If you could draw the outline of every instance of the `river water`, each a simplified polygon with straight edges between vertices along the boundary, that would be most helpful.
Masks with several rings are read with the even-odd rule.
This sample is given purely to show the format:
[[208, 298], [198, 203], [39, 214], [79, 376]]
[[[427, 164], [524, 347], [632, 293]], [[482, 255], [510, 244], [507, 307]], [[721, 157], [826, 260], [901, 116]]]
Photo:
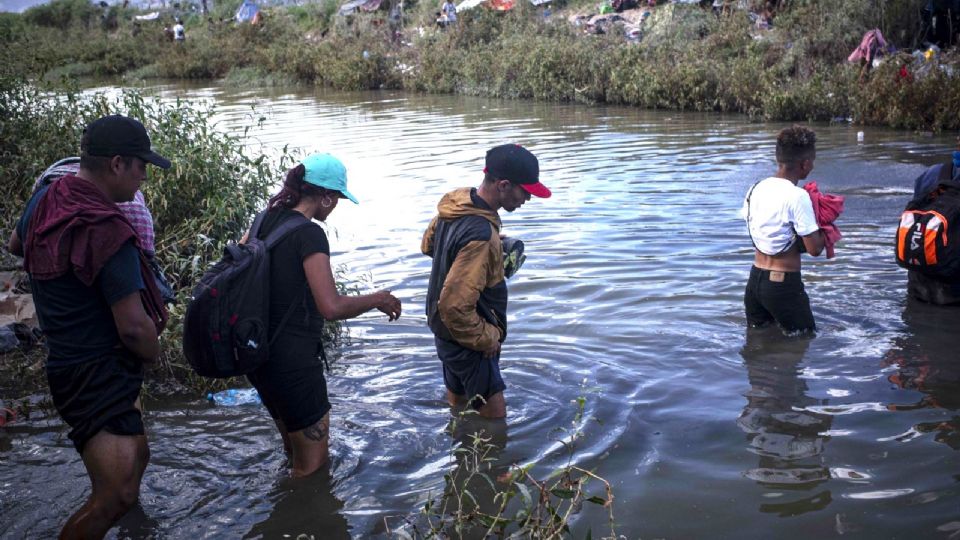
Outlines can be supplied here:
[[[334, 262], [375, 287], [390, 287], [404, 303], [404, 316], [395, 323], [372, 313], [349, 323], [351, 341], [337, 352], [329, 386], [332, 403], [332, 462], [328, 472], [300, 482], [285, 479], [286, 462], [272, 423], [262, 407], [216, 408], [197, 398], [146, 400], [152, 461], [145, 475], [140, 504], [110, 535], [122, 538], [349, 537], [384, 536], [441, 491], [454, 465], [440, 370], [422, 309], [431, 262], [419, 253], [420, 237], [445, 191], [480, 184], [485, 149], [505, 141], [522, 142], [540, 157], [543, 180], [555, 193], [504, 216], [504, 233], [524, 239], [529, 260], [510, 282], [510, 333], [502, 357], [509, 421], [483, 425], [496, 445], [497, 468], [530, 463], [541, 478], [568, 460], [607, 479], [613, 486], [615, 530], [626, 538], [953, 538], [960, 529], [960, 359], [956, 358], [959, 312], [906, 302], [905, 277], [891, 256], [894, 225], [921, 168], [945, 158], [952, 139], [870, 128], [858, 145], [855, 126], [820, 124], [815, 178], [823, 190], [847, 197], [836, 259], [804, 259], [805, 278], [821, 333], [813, 340], [786, 339], [777, 331], [746, 332], [741, 295], [752, 259], [752, 247], [737, 213], [748, 186], [774, 171], [772, 140], [783, 125], [750, 123], [742, 117], [392, 93], [332, 94], [290, 90], [232, 91], [215, 87], [163, 86], [158, 93], [210, 100], [219, 105], [222, 129], [239, 132], [261, 113], [269, 119], [250, 144], [332, 152], [345, 162], [359, 206], [341, 204], [328, 221]], [[86, 496], [89, 482], [58, 418], [37, 416], [6, 429], [0, 443], [0, 537], [49, 538]], [[604, 509], [589, 504], [573, 520], [574, 537], [610, 532]], [[563, 443], [575, 427], [582, 433], [571, 455]], [[579, 396], [585, 397], [585, 417], [574, 426]]]

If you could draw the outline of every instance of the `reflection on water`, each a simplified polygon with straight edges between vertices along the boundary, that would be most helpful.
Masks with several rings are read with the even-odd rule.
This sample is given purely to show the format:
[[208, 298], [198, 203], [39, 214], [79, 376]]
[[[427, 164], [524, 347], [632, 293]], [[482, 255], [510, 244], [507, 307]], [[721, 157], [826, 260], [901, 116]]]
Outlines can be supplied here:
[[819, 510], [827, 506], [831, 500], [830, 492], [826, 490], [817, 492], [816, 487], [830, 478], [830, 472], [823, 459], [824, 446], [829, 438], [825, 435], [832, 425], [832, 416], [808, 411], [806, 407], [820, 402], [807, 396], [807, 384], [801, 377], [801, 363], [812, 338], [808, 337], [787, 338], [776, 328], [748, 329], [745, 345], [741, 351], [751, 388], [745, 395], [747, 402], [736, 424], [748, 435], [750, 451], [758, 456], [758, 466], [745, 472], [745, 476], [772, 488], [801, 491], [800, 497], [792, 500], [760, 505], [760, 512], [773, 512], [784, 516]]
[[344, 504], [333, 494], [332, 479], [326, 470], [321, 470], [316, 474], [306, 478], [293, 479], [285, 478], [265, 497], [271, 509], [266, 519], [255, 524], [245, 536], [247, 538], [297, 538], [304, 534], [309, 538], [346, 538], [350, 536], [348, 523], [340, 511]]
[[[262, 114], [269, 119], [245, 141], [269, 155], [288, 144], [303, 152], [330, 151], [345, 161], [359, 205], [340, 205], [330, 219], [331, 261], [402, 298], [406, 314], [394, 324], [375, 314], [350, 322], [351, 341], [336, 353], [328, 387], [332, 404], [330, 477], [286, 482], [287, 464], [268, 413], [260, 407], [215, 408], [195, 396], [144, 400], [153, 460], [146, 472], [139, 510], [111, 535], [136, 538], [274, 538], [309, 531], [319, 538], [384, 536], [384, 519], [415, 514], [445, 487], [444, 476], [461, 470], [451, 458], [450, 418], [432, 338], [421, 313], [431, 262], [419, 253], [420, 238], [443, 192], [480, 183], [485, 149], [508, 140], [524, 143], [541, 158], [541, 177], [555, 195], [503, 216], [504, 233], [524, 240], [528, 260], [511, 282], [510, 333], [501, 357], [509, 415], [496, 467], [532, 463], [539, 479], [568, 460], [612, 482], [618, 533], [628, 538], [820, 538], [852, 533], [864, 538], [946, 537], [956, 531], [960, 452], [956, 452], [956, 331], [943, 310], [904, 308], [905, 274], [893, 263], [892, 246], [897, 219], [923, 166], [943, 160], [954, 139], [848, 125], [818, 125], [817, 180], [823, 190], [847, 196], [836, 259], [804, 262], [805, 280], [820, 334], [808, 343], [745, 335], [742, 294], [754, 252], [737, 212], [748, 187], [773, 172], [773, 139], [783, 124], [753, 124], [742, 117], [380, 92], [345, 94], [296, 89], [233, 91], [218, 87], [165, 86], [153, 89], [164, 98], [191, 97], [218, 103], [219, 128], [240, 134]], [[88, 480], [59, 420], [36, 413], [0, 432], [0, 538], [46, 538], [55, 535], [63, 518], [85, 498]], [[570, 525], [577, 539], [606, 526], [606, 509], [587, 504]], [[571, 429], [584, 386], [590, 388], [573, 456], [558, 439], [558, 430]]]
[[909, 411], [928, 408], [942, 410], [944, 414], [937, 419], [918, 422], [897, 440], [904, 440], [932, 433], [934, 441], [945, 444], [954, 450], [960, 450], [960, 416], [956, 412], [960, 407], [960, 359], [957, 355], [960, 321], [960, 308], [934, 306], [910, 299], [903, 311], [902, 317], [907, 329], [905, 334], [896, 338], [891, 349], [884, 355], [883, 362], [895, 370], [886, 378], [899, 388], [921, 393], [913, 401], [888, 403], [887, 407], [893, 411]]

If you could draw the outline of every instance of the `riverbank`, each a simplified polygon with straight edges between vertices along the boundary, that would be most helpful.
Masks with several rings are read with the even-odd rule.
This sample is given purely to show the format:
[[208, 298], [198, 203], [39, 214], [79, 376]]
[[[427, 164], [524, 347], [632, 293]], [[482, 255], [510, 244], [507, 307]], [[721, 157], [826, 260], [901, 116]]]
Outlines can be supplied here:
[[[112, 7], [109, 14], [90, 13], [82, 0], [58, 0], [50, 5], [0, 19], [10, 63], [19, 71], [50, 80], [76, 76], [123, 76], [130, 86], [151, 78], [224, 79], [227, 84], [285, 84], [293, 81], [343, 90], [385, 89], [572, 102], [621, 104], [649, 108], [744, 113], [755, 119], [780, 121], [833, 120], [927, 131], [960, 129], [960, 56], [955, 47], [928, 59], [911, 55], [919, 22], [912, 1], [878, 11], [875, 2], [830, 0], [813, 3], [790, 2], [776, 17], [772, 28], [759, 31], [744, 9], [719, 17], [692, 4], [666, 4], [650, 9], [638, 41], [633, 30], [612, 24], [604, 34], [588, 33], [570, 17], [594, 9], [591, 3], [568, 4], [549, 16], [522, 1], [507, 13], [478, 8], [462, 13], [457, 24], [440, 30], [433, 22], [433, 6], [414, 2], [398, 23], [392, 24], [385, 11], [338, 16], [334, 2], [264, 9], [259, 24], [237, 24], [230, 19], [235, 3], [225, 2], [209, 18], [183, 13], [187, 39], [179, 44], [165, 39], [163, 32], [164, 18], [133, 25], [134, 12]], [[868, 29], [881, 27], [901, 53], [892, 55], [861, 80], [859, 66], [846, 60]]]

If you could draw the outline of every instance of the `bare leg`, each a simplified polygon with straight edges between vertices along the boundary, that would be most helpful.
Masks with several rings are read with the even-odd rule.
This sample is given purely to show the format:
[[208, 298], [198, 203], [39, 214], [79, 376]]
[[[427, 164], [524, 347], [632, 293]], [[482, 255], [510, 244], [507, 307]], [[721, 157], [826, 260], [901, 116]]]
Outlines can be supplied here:
[[126, 513], [137, 501], [143, 473], [149, 460], [149, 449], [144, 435], [128, 436], [114, 435], [102, 430], [87, 442], [82, 455], [82, 459], [92, 483], [92, 493], [85, 503], [69, 518], [60, 534], [60, 539], [102, 539], [116, 521]]
[[503, 392], [501, 391], [489, 397], [483, 405], [478, 410], [479, 415], [486, 418], [494, 419], [505, 418], [506, 416], [506, 406]]
[[329, 412], [321, 420], [302, 430], [289, 433], [289, 437], [292, 447], [293, 465], [291, 473], [293, 477], [303, 477], [311, 474], [327, 463], [329, 455]]
[[289, 455], [292, 453], [292, 448], [289, 434], [287, 430], [285, 425], [281, 419], [275, 417], [274, 421], [277, 428], [281, 436], [285, 453]]
[[451, 407], [456, 407], [464, 405], [467, 401], [466, 396], [454, 393], [448, 389], [446, 391], [446, 396], [448, 403]]

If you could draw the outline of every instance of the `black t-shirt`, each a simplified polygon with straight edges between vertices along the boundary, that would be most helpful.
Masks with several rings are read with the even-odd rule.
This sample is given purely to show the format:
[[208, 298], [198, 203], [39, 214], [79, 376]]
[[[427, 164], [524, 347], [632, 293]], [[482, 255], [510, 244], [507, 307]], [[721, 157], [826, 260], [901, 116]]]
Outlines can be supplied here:
[[[329, 245], [324, 229], [315, 223], [311, 223], [292, 232], [271, 250], [270, 309], [271, 332], [277, 326], [294, 302], [298, 303], [288, 320], [283, 332], [303, 335], [316, 335], [322, 321], [308, 286], [302, 263], [309, 256], [319, 252], [329, 256]], [[263, 239], [284, 220], [297, 214], [295, 210], [281, 208], [268, 211], [257, 237]]]
[[[131, 239], [121, 247], [105, 264], [90, 287], [86, 286], [71, 272], [57, 278], [46, 280], [30, 279], [35, 307], [40, 325], [46, 336], [49, 349], [48, 366], [53, 367], [72, 365], [102, 357], [121, 343], [111, 309], [112, 305], [123, 298], [144, 288], [140, 267], [139, 252]], [[18, 235], [25, 240], [27, 225], [38, 201], [46, 191], [45, 187], [37, 192], [28, 203], [26, 210], [17, 226]]]

